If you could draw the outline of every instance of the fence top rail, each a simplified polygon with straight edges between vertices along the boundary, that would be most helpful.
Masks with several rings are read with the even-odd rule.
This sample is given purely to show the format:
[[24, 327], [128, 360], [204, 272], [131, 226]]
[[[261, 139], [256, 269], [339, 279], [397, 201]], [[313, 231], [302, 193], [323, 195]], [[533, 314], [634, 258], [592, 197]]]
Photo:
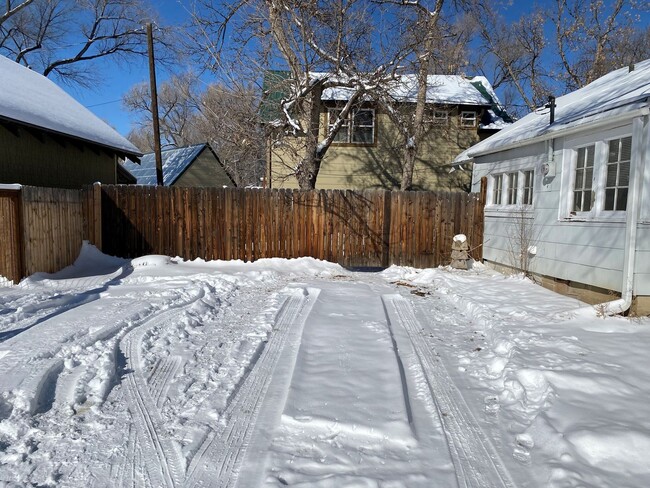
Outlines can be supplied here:
[[99, 183], [100, 188], [116, 191], [124, 190], [131, 191], [150, 191], [154, 189], [166, 191], [180, 190], [197, 192], [206, 190], [239, 193], [252, 193], [256, 192], [265, 193], [288, 194], [327, 194], [331, 193], [346, 194], [384, 194], [427, 195], [439, 197], [455, 198], [459, 198], [459, 195], [471, 198], [477, 198], [480, 193], [458, 191], [428, 190], [412, 190], [408, 191], [381, 189], [361, 189], [357, 190], [343, 189], [321, 189], [309, 190], [278, 188], [261, 188], [203, 187], [162, 187], [151, 185], [140, 185], [118, 184], [103, 185]]

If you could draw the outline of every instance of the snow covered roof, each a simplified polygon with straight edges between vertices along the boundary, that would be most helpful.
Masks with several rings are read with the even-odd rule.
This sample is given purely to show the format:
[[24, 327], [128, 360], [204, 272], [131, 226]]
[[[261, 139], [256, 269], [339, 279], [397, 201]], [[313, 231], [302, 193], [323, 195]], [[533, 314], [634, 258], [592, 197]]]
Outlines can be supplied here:
[[[427, 103], [442, 104], [490, 106], [498, 100], [488, 80], [484, 77], [467, 78], [459, 75], [429, 75], [427, 81]], [[416, 102], [418, 87], [417, 76], [412, 74], [398, 76], [390, 90], [390, 94], [395, 100], [405, 102]], [[344, 88], [328, 88], [323, 91], [322, 100], [342, 101], [348, 100], [350, 95], [350, 89]], [[474, 83], [481, 83], [492, 96], [492, 101], [477, 89]]]
[[0, 56], [0, 119], [45, 130], [49, 132], [71, 137], [111, 149], [128, 155], [139, 156], [141, 153], [135, 146], [87, 109], [49, 79], [3, 56]]
[[[513, 122], [503, 109], [497, 96], [489, 81], [484, 76], [477, 76], [470, 78], [459, 75], [428, 75], [427, 103], [443, 105], [461, 105], [483, 107], [490, 107], [489, 112], [480, 125], [480, 129], [493, 130], [499, 130]], [[271, 123], [280, 117], [279, 102], [285, 95], [287, 79], [292, 75], [287, 71], [269, 71], [265, 75], [263, 88], [265, 95], [262, 105], [262, 119]], [[418, 87], [416, 74], [397, 75], [388, 93], [398, 102], [416, 102]], [[333, 87], [324, 89], [321, 97], [322, 101], [345, 101], [349, 99], [353, 92], [351, 88], [343, 87]], [[310, 72], [311, 79], [335, 78], [332, 74], [323, 72]]]
[[481, 142], [471, 147], [459, 155], [454, 162], [459, 163], [477, 156], [502, 151], [509, 148], [532, 143], [560, 136], [569, 130], [576, 130], [594, 123], [612, 119], [612, 117], [623, 116], [643, 107], [647, 107], [650, 99], [650, 59], [636, 64], [632, 71], [627, 67], [613, 71], [580, 89], [556, 99], [555, 118], [554, 124], [550, 124], [549, 109], [540, 108]]
[[[185, 170], [196, 158], [207, 145], [206, 143], [202, 143], [179, 148], [168, 149], [162, 151], [163, 173], [163, 180], [164, 186], [171, 186]], [[149, 153], [142, 156], [139, 165], [127, 159], [122, 165], [137, 179], [137, 184], [142, 185], [157, 185], [155, 153]]]

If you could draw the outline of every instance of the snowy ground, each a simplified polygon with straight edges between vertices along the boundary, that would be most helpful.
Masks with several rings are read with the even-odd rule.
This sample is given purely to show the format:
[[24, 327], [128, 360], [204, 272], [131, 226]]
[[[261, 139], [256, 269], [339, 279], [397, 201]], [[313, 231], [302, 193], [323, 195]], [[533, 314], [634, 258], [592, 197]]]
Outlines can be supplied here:
[[471, 270], [391, 268], [381, 273], [356, 273], [313, 259], [205, 263], [151, 256], [129, 261], [106, 257], [87, 245], [75, 265], [55, 275], [34, 275], [17, 286], [0, 285], [0, 486], [148, 487], [214, 486], [419, 487], [650, 487], [650, 354], [649, 321], [597, 317], [594, 309], [515, 277], [505, 277], [478, 266]]

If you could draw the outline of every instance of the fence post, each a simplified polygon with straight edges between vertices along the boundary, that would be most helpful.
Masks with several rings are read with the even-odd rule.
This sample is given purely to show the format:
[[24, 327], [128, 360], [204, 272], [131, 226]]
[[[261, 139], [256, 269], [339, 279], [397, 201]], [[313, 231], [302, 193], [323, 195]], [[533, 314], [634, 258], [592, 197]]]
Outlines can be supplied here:
[[93, 216], [92, 229], [93, 243], [97, 248], [98, 250], [103, 251], [102, 234], [102, 196], [101, 183], [97, 182], [93, 184], [92, 193]]
[[383, 203], [382, 241], [382, 249], [381, 266], [386, 269], [390, 264], [390, 250], [391, 238], [390, 234], [391, 224], [391, 192], [387, 190], [382, 191]]

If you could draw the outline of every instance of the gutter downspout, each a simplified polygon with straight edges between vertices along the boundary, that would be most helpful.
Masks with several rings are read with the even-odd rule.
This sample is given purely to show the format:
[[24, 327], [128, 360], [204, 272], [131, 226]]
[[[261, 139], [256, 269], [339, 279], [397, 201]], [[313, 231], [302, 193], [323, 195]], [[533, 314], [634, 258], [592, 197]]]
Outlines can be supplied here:
[[625, 250], [623, 268], [623, 278], [621, 290], [621, 298], [613, 301], [607, 302], [594, 306], [597, 310], [601, 310], [608, 315], [620, 314], [628, 310], [632, 303], [634, 287], [634, 272], [638, 225], [641, 203], [641, 193], [644, 176], [644, 163], [649, 161], [650, 153], [650, 122], [647, 114], [642, 117], [638, 117], [633, 121], [632, 148], [632, 155], [630, 173], [630, 192], [627, 204], [627, 214], [625, 234]]

